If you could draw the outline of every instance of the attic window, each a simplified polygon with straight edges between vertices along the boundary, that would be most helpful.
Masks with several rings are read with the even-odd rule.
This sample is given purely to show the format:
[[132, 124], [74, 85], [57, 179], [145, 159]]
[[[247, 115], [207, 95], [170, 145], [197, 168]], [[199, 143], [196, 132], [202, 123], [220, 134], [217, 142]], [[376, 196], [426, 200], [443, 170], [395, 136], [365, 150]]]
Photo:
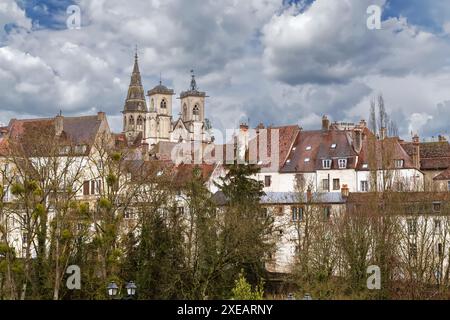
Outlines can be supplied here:
[[337, 145], [338, 144], [332, 144], [331, 147], [331, 149], [336, 149]]
[[312, 147], [311, 146], [307, 146], [306, 149], [306, 151], [308, 151], [312, 150]]
[[310, 158], [305, 158], [304, 161], [306, 163], [310, 162]]
[[333, 160], [327, 159], [325, 160], [323, 160], [323, 169], [331, 169], [332, 161]]
[[395, 168], [403, 168], [404, 166], [404, 160], [400, 159], [396, 160], [395, 161]]
[[338, 162], [339, 169], [346, 169], [347, 167], [347, 159], [339, 159]]

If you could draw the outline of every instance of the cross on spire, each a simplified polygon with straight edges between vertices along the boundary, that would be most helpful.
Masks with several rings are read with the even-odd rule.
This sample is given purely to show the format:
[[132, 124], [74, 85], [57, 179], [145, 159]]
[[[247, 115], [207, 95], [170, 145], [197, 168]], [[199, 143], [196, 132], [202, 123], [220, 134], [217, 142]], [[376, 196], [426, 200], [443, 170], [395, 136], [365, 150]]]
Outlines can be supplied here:
[[191, 83], [191, 90], [193, 91], [197, 91], [198, 87], [197, 89], [197, 86], [195, 78], [194, 70], [191, 70], [191, 78], [192, 76]]

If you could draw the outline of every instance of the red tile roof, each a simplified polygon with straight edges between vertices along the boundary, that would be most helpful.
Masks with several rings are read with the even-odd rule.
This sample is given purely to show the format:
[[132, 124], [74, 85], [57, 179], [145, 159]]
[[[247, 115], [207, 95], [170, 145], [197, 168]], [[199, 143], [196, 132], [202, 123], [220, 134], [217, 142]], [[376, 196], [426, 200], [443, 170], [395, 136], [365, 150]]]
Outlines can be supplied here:
[[[424, 142], [419, 144], [420, 150], [420, 154], [421, 170], [441, 170], [446, 169], [450, 167], [450, 145], [446, 140], [441, 142]], [[412, 142], [402, 143], [403, 148], [411, 157], [414, 153], [415, 147]]]

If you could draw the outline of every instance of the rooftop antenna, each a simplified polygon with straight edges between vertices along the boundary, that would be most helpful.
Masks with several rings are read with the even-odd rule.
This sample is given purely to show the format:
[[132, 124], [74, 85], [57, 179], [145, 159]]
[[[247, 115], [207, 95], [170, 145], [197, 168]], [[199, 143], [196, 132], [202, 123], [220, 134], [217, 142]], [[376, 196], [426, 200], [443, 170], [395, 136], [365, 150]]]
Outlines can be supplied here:
[[138, 46], [136, 43], [135, 48], [135, 59], [138, 59]]
[[160, 81], [159, 82], [161, 86], [162, 84], [162, 73], [160, 70]]

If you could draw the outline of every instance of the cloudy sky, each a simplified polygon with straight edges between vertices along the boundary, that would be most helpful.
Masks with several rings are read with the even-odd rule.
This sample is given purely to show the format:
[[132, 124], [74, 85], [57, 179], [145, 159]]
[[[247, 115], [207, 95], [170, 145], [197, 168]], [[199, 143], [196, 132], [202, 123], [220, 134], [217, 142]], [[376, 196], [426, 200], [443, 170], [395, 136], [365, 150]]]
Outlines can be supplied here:
[[[7, 123], [12, 118], [55, 116], [61, 109], [64, 115], [89, 114], [101, 110], [107, 112], [114, 131], [121, 131], [120, 111], [122, 110], [133, 62], [134, 46], [139, 45], [140, 66], [146, 91], [158, 83], [161, 72], [164, 84], [174, 88], [177, 93], [188, 88], [190, 78], [189, 71], [195, 69], [199, 87], [208, 93], [207, 116], [218, 129], [231, 128], [247, 118], [254, 127], [260, 122], [277, 125], [298, 124], [306, 129], [319, 128], [322, 114], [328, 114], [333, 120], [355, 122], [368, 117], [369, 101], [380, 93], [384, 95], [388, 111], [399, 127], [402, 137], [409, 138], [411, 130], [429, 138], [441, 134], [449, 135], [450, 111], [450, 4], [448, 0], [296, 0], [188, 0], [0, 0], [0, 122]], [[383, 9], [381, 30], [367, 29], [367, 8], [374, 3]], [[69, 30], [66, 25], [68, 5], [77, 4], [81, 11], [81, 29]], [[175, 116], [180, 107], [175, 99]]]

